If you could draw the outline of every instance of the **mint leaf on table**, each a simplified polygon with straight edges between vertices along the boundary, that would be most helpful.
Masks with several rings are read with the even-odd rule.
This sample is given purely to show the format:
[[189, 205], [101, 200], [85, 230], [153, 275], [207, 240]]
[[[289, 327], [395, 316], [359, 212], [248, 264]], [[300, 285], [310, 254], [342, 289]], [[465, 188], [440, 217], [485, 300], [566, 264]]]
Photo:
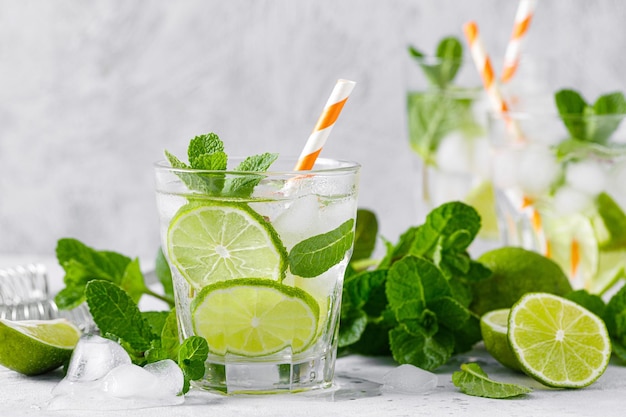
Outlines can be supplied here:
[[94, 280], [87, 284], [85, 290], [86, 300], [91, 314], [101, 333], [110, 337], [114, 337], [124, 342], [135, 352], [142, 352], [148, 350], [151, 346], [151, 341], [156, 338], [148, 322], [142, 315], [137, 306], [126, 292], [114, 283], [102, 280]]
[[[227, 179], [224, 189], [224, 194], [230, 196], [241, 197], [245, 198], [251, 196], [254, 189], [263, 178], [263, 175], [248, 175], [233, 177]], [[237, 166], [233, 171], [250, 172], [264, 172], [268, 170], [273, 163], [278, 158], [278, 154], [272, 153], [265, 153], [258, 155], [248, 157]]]
[[516, 397], [530, 393], [532, 389], [528, 387], [516, 384], [505, 383], [499, 382], [489, 379], [487, 374], [482, 370], [478, 364], [474, 363], [461, 364], [461, 371], [454, 372], [452, 376], [452, 383], [464, 393], [469, 395], [496, 399], [500, 399]]
[[463, 55], [463, 47], [461, 42], [455, 37], [448, 37], [441, 40], [437, 47], [435, 55], [436, 59], [429, 62], [425, 54], [418, 50], [413, 46], [409, 46], [409, 55], [417, 60], [425, 75], [432, 85], [442, 89], [447, 87], [454, 79], [462, 63]]
[[300, 242], [293, 247], [288, 256], [289, 267], [292, 273], [301, 277], [308, 278], [316, 277], [329, 269], [341, 261], [353, 244], [354, 234], [354, 219], [350, 219], [335, 229], [329, 232], [311, 237]]

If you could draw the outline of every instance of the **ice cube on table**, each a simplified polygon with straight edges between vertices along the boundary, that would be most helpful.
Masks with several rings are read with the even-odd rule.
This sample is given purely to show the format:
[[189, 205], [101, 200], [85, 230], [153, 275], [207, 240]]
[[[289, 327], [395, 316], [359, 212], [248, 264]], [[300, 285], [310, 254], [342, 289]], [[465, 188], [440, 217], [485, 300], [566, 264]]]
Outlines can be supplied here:
[[111, 340], [95, 335], [89, 335], [81, 337], [72, 354], [68, 368], [66, 378], [70, 381], [93, 381], [103, 377], [114, 368], [120, 365], [126, 364], [130, 364], [131, 360], [127, 352], [117, 343]]
[[133, 364], [128, 354], [119, 344], [99, 336], [91, 335], [81, 337], [72, 355], [66, 376], [52, 391], [53, 397], [47, 408], [52, 410], [71, 409], [94, 410], [105, 409], [109, 410], [120, 409], [143, 408], [158, 406], [181, 404], [185, 400], [181, 394], [184, 381], [182, 371], [175, 362], [169, 359], [149, 364], [143, 368]]
[[184, 381], [182, 371], [172, 360], [167, 359], [156, 363], [147, 365], [143, 368], [133, 364], [127, 364], [119, 366], [110, 371], [103, 379], [103, 389], [110, 395], [117, 398], [140, 400], [148, 400], [155, 405], [170, 405], [182, 403], [184, 399], [178, 395], [182, 392]]
[[565, 176], [567, 184], [573, 188], [574, 188], [591, 195], [596, 195], [604, 190], [608, 181], [607, 174], [604, 168], [600, 162], [595, 160], [581, 160], [583, 161], [573, 162], [567, 165]]
[[427, 392], [436, 388], [438, 381], [437, 376], [430, 372], [409, 364], [403, 364], [393, 369], [383, 376], [383, 384], [381, 388], [381, 392], [408, 394], [415, 394]]

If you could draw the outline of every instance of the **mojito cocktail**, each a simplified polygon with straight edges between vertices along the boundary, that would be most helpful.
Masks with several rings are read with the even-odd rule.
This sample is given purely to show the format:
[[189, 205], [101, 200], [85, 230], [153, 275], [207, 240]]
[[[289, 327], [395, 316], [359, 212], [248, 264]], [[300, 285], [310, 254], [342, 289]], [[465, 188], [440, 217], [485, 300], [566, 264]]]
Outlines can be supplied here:
[[292, 171], [296, 159], [278, 159], [268, 171], [255, 170], [249, 162], [231, 159], [228, 170], [203, 170], [173, 167], [167, 161], [156, 166], [158, 208], [160, 213], [162, 245], [173, 275], [177, 313], [181, 339], [196, 335], [206, 338], [210, 350], [205, 378], [195, 382], [198, 387], [226, 393], [260, 393], [304, 390], [331, 386], [333, 377], [343, 276], [352, 252], [356, 212], [359, 165], [353, 163], [319, 158], [311, 171]]
[[570, 277], [574, 287], [602, 294], [625, 276], [626, 258], [626, 134], [623, 120], [626, 116], [626, 102], [620, 92], [601, 96], [595, 103], [589, 104], [575, 91], [563, 90], [555, 95], [556, 105], [552, 109], [526, 113], [512, 113], [490, 116], [490, 127], [493, 152], [493, 180], [496, 188], [497, 204], [503, 240], [505, 244], [533, 249], [555, 260]]

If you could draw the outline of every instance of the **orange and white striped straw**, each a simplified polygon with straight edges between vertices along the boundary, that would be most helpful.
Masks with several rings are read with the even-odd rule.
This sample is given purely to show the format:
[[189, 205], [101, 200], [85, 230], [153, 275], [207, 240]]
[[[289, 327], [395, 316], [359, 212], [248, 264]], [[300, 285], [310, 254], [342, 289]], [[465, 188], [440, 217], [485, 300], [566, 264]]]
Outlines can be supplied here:
[[489, 99], [494, 110], [500, 114], [508, 112], [508, 106], [503, 97], [497, 82], [491, 61], [486, 51], [483, 43], [480, 37], [477, 24], [473, 21], [469, 21], [463, 25], [464, 33], [470, 48], [470, 52], [478, 72], [482, 80]]
[[502, 83], [506, 83], [510, 81], [517, 70], [520, 58], [522, 42], [529, 28], [534, 12], [537, 0], [520, 0], [516, 14], [512, 34], [505, 53], [503, 68], [501, 79]]
[[312, 169], [318, 156], [322, 149], [341, 111], [356, 83], [350, 80], [340, 79], [337, 82], [320, 116], [301, 153], [295, 168], [295, 170], [308, 170]]

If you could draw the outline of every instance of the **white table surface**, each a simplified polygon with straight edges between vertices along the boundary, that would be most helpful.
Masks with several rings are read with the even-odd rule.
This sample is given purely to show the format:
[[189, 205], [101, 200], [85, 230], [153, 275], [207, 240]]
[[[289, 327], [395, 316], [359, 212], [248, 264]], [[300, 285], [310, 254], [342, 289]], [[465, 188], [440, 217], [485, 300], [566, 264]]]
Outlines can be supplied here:
[[[576, 390], [553, 389], [545, 387], [522, 374], [515, 373], [499, 365], [478, 345], [472, 352], [454, 358], [446, 365], [435, 371], [438, 377], [437, 387], [427, 392], [410, 395], [384, 392], [380, 390], [383, 375], [396, 366], [389, 358], [372, 358], [355, 355], [339, 358], [336, 367], [336, 382], [334, 387], [327, 390], [306, 393], [259, 396], [246, 395], [227, 397], [194, 390], [187, 394], [183, 405], [126, 410], [68, 410], [52, 411], [46, 409], [46, 404], [52, 398], [51, 391], [62, 377], [60, 370], [41, 376], [27, 377], [0, 366], [0, 416], [128, 416], [137, 417], [186, 416], [244, 417], [249, 416], [360, 416], [392, 417], [411, 416], [567, 416], [623, 416], [626, 412], [626, 368], [613, 360], [604, 375], [590, 387]], [[498, 400], [468, 396], [460, 392], [451, 382], [451, 374], [458, 369], [462, 362], [478, 361], [491, 378], [501, 381], [523, 384], [534, 388], [530, 394], [516, 399]], [[60, 279], [61, 270], [49, 257], [0, 257], [0, 268], [20, 263], [39, 262], [49, 267], [51, 280]]]

